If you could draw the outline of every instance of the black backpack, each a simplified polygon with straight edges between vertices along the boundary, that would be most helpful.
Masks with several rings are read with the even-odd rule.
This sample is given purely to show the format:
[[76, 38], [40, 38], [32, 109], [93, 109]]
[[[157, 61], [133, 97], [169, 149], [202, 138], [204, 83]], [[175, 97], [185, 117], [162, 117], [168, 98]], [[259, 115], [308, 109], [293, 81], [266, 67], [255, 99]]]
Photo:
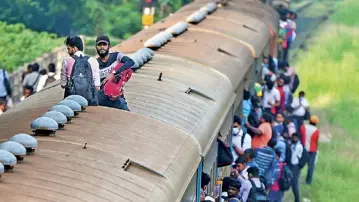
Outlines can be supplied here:
[[218, 148], [217, 163], [217, 167], [222, 167], [226, 166], [231, 165], [234, 160], [233, 157], [232, 153], [230, 148], [226, 147], [224, 143], [223, 142], [218, 140]]
[[300, 82], [299, 78], [297, 74], [295, 74], [292, 87], [291, 92], [294, 94], [300, 83]]
[[283, 167], [281, 177], [279, 180], [279, 187], [281, 191], [286, 191], [290, 189], [293, 176], [292, 172], [289, 167], [288, 165], [283, 165]]
[[75, 55], [71, 57], [75, 59], [75, 60], [67, 87], [67, 92], [66, 96], [73, 95], [78, 95], [82, 96], [86, 99], [87, 99], [89, 105], [94, 106], [98, 105], [98, 101], [94, 84], [92, 70], [91, 66], [88, 61], [89, 57], [87, 56], [82, 56], [82, 55], [79, 57]]
[[265, 188], [261, 182], [261, 186], [260, 188], [256, 187], [256, 186], [252, 179], [249, 179], [250, 182], [252, 186], [251, 191], [250, 189], [249, 195], [247, 201], [248, 202], [267, 202], [268, 200], [267, 194]]

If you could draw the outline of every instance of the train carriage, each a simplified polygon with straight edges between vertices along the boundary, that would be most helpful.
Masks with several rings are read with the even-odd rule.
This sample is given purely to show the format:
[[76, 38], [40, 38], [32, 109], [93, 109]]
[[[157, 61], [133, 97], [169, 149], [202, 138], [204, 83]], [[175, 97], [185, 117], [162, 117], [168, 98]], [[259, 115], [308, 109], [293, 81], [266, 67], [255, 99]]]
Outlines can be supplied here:
[[[215, 193], [215, 183], [218, 176], [229, 170], [217, 168], [217, 135], [220, 131], [226, 141], [230, 142], [233, 114], [240, 114], [243, 90], [251, 87], [254, 81], [258, 80], [262, 55], [275, 54], [271, 43], [278, 24], [278, 15], [271, 7], [254, 0], [234, 0], [209, 15], [197, 24], [189, 24], [187, 31], [173, 38], [160, 48], [156, 49], [153, 59], [137, 70], [125, 88], [126, 96], [131, 112], [103, 107], [89, 107], [61, 130], [57, 130], [55, 137], [35, 136], [39, 143], [39, 148], [33, 155], [29, 155], [10, 172], [5, 173], [0, 183], [0, 198], [12, 201], [173, 201], [199, 201], [200, 177], [202, 172], [210, 173], [212, 179], [208, 193]], [[32, 96], [12, 109], [0, 116], [0, 138], [4, 141], [18, 133], [31, 133], [29, 126], [31, 122], [62, 100], [63, 92], [57, 82], [51, 86]], [[120, 51], [131, 54], [143, 47], [145, 42], [156, 34], [181, 21], [185, 21], [187, 17], [211, 1], [199, 0], [186, 6], [167, 18], [140, 32], [121, 44], [112, 48], [112, 51]]]

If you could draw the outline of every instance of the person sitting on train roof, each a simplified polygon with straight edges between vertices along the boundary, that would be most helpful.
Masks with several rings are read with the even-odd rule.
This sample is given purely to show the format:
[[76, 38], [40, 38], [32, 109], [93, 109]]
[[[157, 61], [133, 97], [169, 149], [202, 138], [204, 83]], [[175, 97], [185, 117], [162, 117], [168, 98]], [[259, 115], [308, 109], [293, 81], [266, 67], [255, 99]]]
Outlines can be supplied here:
[[[97, 60], [99, 64], [101, 81], [102, 84], [109, 80], [114, 79], [115, 75], [119, 74], [124, 71], [131, 68], [135, 63], [132, 59], [120, 52], [109, 52], [111, 45], [109, 37], [104, 35], [102, 35], [97, 37], [96, 42], [96, 50], [99, 56]], [[103, 91], [101, 89], [98, 94], [99, 104], [102, 106], [112, 107], [127, 110], [129, 110], [127, 104], [124, 94], [123, 90], [121, 88], [121, 95], [117, 100], [112, 100], [105, 96]], [[116, 70], [113, 69], [120, 63], [123, 63], [122, 67]]]
[[[72, 69], [75, 63], [75, 58], [74, 60], [73, 56], [81, 57], [79, 56], [84, 56], [86, 55], [82, 52], [84, 48], [82, 40], [79, 36], [72, 37], [70, 36], [66, 38], [65, 43], [66, 44], [68, 53], [71, 57], [68, 57], [64, 59], [62, 63], [61, 74], [61, 87], [65, 89], [65, 93], [64, 97], [65, 97], [69, 96], [68, 95], [67, 89], [68, 90], [67, 86], [71, 75]], [[96, 90], [100, 90], [100, 78], [99, 65], [96, 59], [89, 57], [89, 59], [87, 60], [91, 67], [92, 71], [93, 79]]]
[[272, 136], [272, 125], [271, 127], [272, 119], [272, 115], [264, 112], [260, 120], [261, 123], [258, 128], [256, 128], [252, 126], [247, 122], [246, 123], [247, 128], [250, 128], [255, 134], [255, 135], [252, 139], [252, 148], [261, 148], [265, 147], [268, 143]]

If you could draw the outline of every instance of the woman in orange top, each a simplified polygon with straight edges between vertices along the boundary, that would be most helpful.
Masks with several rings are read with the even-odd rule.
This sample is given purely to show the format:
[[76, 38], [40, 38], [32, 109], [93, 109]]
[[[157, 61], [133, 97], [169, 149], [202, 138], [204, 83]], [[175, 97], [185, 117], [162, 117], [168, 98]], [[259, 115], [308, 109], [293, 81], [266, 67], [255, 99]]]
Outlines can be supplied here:
[[266, 146], [267, 146], [268, 143], [272, 136], [272, 128], [271, 124], [273, 119], [272, 115], [267, 113], [264, 113], [260, 119], [261, 124], [260, 124], [258, 128], [256, 128], [252, 126], [247, 122], [246, 123], [246, 127], [251, 129], [254, 133], [255, 135], [252, 139], [252, 148], [262, 148]]

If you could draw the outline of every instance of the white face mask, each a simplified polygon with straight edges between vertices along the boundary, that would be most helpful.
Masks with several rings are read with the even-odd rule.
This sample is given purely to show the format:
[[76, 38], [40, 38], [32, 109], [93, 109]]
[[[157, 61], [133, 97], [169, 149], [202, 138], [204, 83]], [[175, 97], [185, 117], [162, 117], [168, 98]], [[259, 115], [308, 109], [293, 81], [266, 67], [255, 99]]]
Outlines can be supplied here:
[[239, 133], [239, 128], [233, 128], [233, 133], [231, 133], [235, 136], [237, 136]]

